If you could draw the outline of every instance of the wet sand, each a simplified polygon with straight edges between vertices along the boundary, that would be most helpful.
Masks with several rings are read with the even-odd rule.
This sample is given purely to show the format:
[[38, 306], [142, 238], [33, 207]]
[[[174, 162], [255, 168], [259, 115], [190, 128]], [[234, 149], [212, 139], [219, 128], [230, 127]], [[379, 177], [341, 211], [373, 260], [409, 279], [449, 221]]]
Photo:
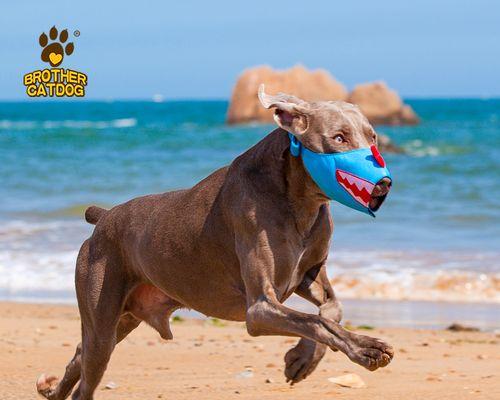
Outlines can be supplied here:
[[[496, 399], [500, 398], [500, 337], [492, 332], [450, 332], [442, 330], [421, 330], [406, 328], [355, 329], [358, 332], [380, 337], [393, 345], [396, 351], [395, 360], [387, 367], [372, 373], [352, 363], [342, 354], [329, 352], [313, 374], [304, 381], [292, 387], [286, 384], [283, 374], [283, 355], [298, 339], [278, 337], [250, 337], [242, 324], [202, 320], [185, 320], [172, 325], [174, 340], [166, 343], [149, 327], [142, 325], [117, 346], [103, 380], [96, 394], [96, 399], [194, 399], [287, 399], [294, 398], [323, 399], [331, 397], [338, 399]], [[35, 380], [41, 372], [62, 375], [79, 339], [80, 322], [75, 306], [61, 306], [0, 302], [0, 399], [36, 399]], [[356, 373], [366, 382], [366, 387], [358, 389], [339, 387], [327, 379], [348, 373]], [[104, 388], [110, 382], [114, 382], [113, 389]]]

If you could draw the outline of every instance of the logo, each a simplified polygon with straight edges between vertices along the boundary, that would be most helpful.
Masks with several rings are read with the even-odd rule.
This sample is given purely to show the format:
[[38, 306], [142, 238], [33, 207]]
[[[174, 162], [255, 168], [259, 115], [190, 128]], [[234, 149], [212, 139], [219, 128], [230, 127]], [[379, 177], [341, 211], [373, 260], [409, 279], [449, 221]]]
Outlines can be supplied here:
[[[36, 70], [24, 75], [23, 82], [26, 87], [26, 92], [29, 97], [83, 97], [85, 94], [85, 88], [88, 80], [86, 74], [76, 71], [70, 69], [58, 68], [63, 62], [65, 58], [70, 56], [75, 51], [75, 46], [73, 42], [68, 42], [69, 36], [67, 28], [59, 32], [55, 26], [50, 29], [48, 37], [44, 31], [39, 37], [38, 41], [41, 48], [41, 53], [40, 57], [42, 61], [49, 64], [51, 68], [47, 68], [42, 70]], [[75, 31], [73, 36], [77, 37], [80, 35], [80, 31]]]

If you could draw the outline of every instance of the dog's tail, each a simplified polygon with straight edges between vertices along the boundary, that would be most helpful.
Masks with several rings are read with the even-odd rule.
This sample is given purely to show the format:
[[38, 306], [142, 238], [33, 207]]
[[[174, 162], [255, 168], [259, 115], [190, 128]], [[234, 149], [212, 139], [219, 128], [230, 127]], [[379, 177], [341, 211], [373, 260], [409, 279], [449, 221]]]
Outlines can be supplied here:
[[105, 209], [97, 206], [91, 206], [86, 209], [85, 214], [85, 219], [88, 223], [93, 224], [95, 225], [103, 215], [107, 213], [108, 210]]

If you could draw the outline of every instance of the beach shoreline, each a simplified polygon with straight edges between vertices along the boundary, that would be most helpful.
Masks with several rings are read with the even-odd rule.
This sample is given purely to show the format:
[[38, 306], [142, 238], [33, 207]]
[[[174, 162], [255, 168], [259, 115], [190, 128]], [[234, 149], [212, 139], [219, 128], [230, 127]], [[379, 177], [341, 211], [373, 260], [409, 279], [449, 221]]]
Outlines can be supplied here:
[[[360, 298], [356, 299], [339, 297], [343, 310], [344, 320], [351, 324], [401, 328], [438, 330], [446, 328], [454, 323], [472, 326], [486, 332], [500, 331], [500, 323], [497, 316], [500, 311], [500, 304], [493, 302], [469, 302], [422, 300], [405, 300]], [[62, 306], [76, 307], [76, 298], [52, 298], [36, 296], [32, 297], [5, 297], [0, 295], [0, 303], [8, 303], [33, 305]], [[296, 310], [309, 313], [317, 313], [317, 307], [296, 295], [292, 295], [285, 304]], [[180, 309], [173, 314], [189, 319], [206, 319], [206, 316], [193, 310], [185, 309]]]
[[[343, 399], [421, 399], [464, 398], [492, 399], [500, 397], [500, 383], [497, 366], [500, 359], [500, 336], [494, 332], [459, 332], [381, 326], [354, 328], [358, 333], [380, 337], [393, 345], [396, 353], [393, 362], [386, 368], [371, 373], [352, 363], [343, 354], [329, 352], [313, 374], [304, 381], [292, 387], [286, 384], [283, 372], [283, 356], [296, 342], [297, 338], [275, 337], [249, 337], [242, 323], [182, 318], [172, 324], [174, 340], [165, 342], [155, 331], [143, 324], [118, 345], [96, 395], [96, 399], [153, 399], [162, 398], [191, 399], [198, 396], [209, 399], [242, 398], [255, 399], [269, 398], [278, 399], [301, 398], [322, 399], [328, 396]], [[0, 377], [2, 381], [2, 399], [36, 399], [34, 380], [43, 372], [60, 376], [73, 353], [80, 336], [80, 325], [77, 307], [70, 305], [58, 305], [0, 302], [0, 352], [4, 361], [0, 364]], [[327, 380], [347, 373], [357, 373], [367, 385], [362, 389], [343, 388]], [[114, 388], [104, 389], [111, 381]]]

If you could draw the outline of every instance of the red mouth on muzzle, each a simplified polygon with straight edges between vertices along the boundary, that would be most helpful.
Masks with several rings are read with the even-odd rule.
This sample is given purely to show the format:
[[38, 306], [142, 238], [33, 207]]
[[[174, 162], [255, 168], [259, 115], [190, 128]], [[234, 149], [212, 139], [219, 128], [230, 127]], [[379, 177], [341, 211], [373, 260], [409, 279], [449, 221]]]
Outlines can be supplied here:
[[345, 171], [337, 169], [336, 172], [336, 176], [337, 180], [342, 187], [359, 203], [372, 211], [377, 211], [384, 201], [389, 191], [392, 184], [391, 179], [386, 177], [382, 179], [374, 185], [374, 184], [357, 176]]
[[336, 172], [336, 178], [340, 185], [358, 202], [364, 206], [368, 208], [372, 197], [371, 195], [375, 186], [370, 182], [345, 171], [337, 169]]

